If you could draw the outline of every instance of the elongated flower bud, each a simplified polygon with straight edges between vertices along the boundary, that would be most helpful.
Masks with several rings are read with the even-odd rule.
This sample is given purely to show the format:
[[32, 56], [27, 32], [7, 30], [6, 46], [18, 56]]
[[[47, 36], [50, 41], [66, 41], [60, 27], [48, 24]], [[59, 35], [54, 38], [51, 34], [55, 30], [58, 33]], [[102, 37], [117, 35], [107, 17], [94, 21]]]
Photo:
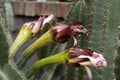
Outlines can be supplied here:
[[9, 59], [12, 59], [15, 55], [17, 51], [22, 45], [23, 44], [27, 41], [33, 37], [38, 33], [39, 33], [39, 31], [46, 25], [44, 24], [51, 23], [49, 22], [53, 19], [53, 15], [46, 16], [45, 14], [45, 16], [41, 16], [38, 20], [29, 22], [24, 24], [23, 24], [22, 28], [21, 28], [19, 33], [13, 44], [11, 46], [9, 52]]
[[62, 23], [57, 23], [51, 30], [54, 36], [54, 40], [57, 42], [58, 42], [62, 43], [67, 41], [71, 36], [76, 36], [78, 34], [88, 34], [88, 30], [87, 29], [83, 27], [81, 22], [75, 22], [77, 23], [70, 24], [70, 25]]
[[99, 67], [106, 67], [107, 65], [107, 63], [105, 59], [102, 55], [103, 54], [99, 54], [89, 49], [80, 49], [77, 47], [72, 47], [74, 48], [70, 48], [68, 51], [68, 57], [67, 61], [68, 59], [67, 64], [75, 67], [80, 67], [81, 66], [85, 67], [86, 70], [88, 75], [89, 80], [92, 80], [92, 75], [91, 71], [88, 67], [88, 66]]
[[29, 22], [28, 23], [24, 23], [22, 27], [22, 28], [27, 29], [24, 31], [29, 30], [30, 30], [31, 34], [32, 33], [31, 37], [34, 37], [38, 32], [44, 28], [45, 24], [50, 23], [50, 22], [54, 17], [52, 14], [51, 15], [47, 16], [49, 15], [41, 15], [41, 16], [38, 20]]
[[30, 67], [26, 73], [26, 75], [29, 79], [33, 74], [33, 73], [37, 71], [39, 69], [47, 65], [52, 64], [64, 64], [75, 67], [81, 67], [81, 66], [85, 67], [86, 70], [88, 74], [89, 80], [92, 80], [92, 75], [90, 69], [89, 70], [88, 66], [99, 67], [103, 67], [107, 66], [107, 63], [105, 59], [102, 55], [103, 54], [99, 54], [89, 49], [81, 49], [77, 47], [73, 47], [69, 49], [61, 52], [55, 55], [48, 57], [42, 59], [36, 62]]

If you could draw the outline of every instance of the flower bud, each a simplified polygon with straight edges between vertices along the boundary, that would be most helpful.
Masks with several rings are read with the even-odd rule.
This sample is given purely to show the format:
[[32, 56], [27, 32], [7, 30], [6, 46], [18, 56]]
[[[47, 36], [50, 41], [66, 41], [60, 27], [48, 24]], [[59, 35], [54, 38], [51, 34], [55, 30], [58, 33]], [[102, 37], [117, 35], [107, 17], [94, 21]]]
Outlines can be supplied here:
[[41, 30], [42, 30], [45, 25], [45, 24], [50, 23], [50, 22], [53, 18], [55, 16], [51, 15], [47, 16], [49, 15], [41, 15], [41, 16], [38, 20], [26, 23], [23, 25], [23, 28], [27, 29], [31, 29], [30, 30], [32, 34], [32, 36], [34, 36]]
[[92, 80], [92, 74], [90, 68], [88, 66], [100, 67], [104, 67], [108, 64], [107, 63], [105, 59], [102, 55], [95, 52], [89, 49], [81, 49], [77, 47], [73, 47], [66, 50], [62, 51], [61, 52], [51, 56], [41, 59], [36, 62], [29, 68], [28, 69], [26, 73], [27, 78], [30, 78], [36, 71], [45, 66], [51, 64], [64, 64], [76, 67], [82, 67], [82, 66], [86, 69], [88, 76], [89, 80]]
[[39, 31], [46, 25], [44, 24], [51, 23], [49, 22], [53, 19], [53, 15], [48, 15], [50, 16], [43, 15], [45, 16], [41, 16], [38, 20], [29, 22], [24, 24], [23, 25], [17, 37], [14, 42], [11, 46], [9, 52], [9, 59], [11, 59], [12, 60], [16, 53], [19, 48], [26, 42], [30, 39], [34, 37], [38, 32], [39, 34]]
[[72, 66], [77, 67], [83, 66], [85, 68], [88, 75], [88, 79], [91, 80], [92, 80], [92, 74], [90, 68], [87, 66], [100, 67], [106, 67], [107, 65], [107, 63], [105, 59], [102, 55], [103, 54], [99, 54], [89, 49], [81, 49], [77, 47], [72, 47], [74, 48], [70, 48], [68, 51], [68, 53], [67, 64]]
[[53, 34], [54, 38], [55, 41], [58, 42], [62, 43], [65, 42], [70, 38], [72, 37], [70, 36], [76, 36], [78, 34], [88, 34], [88, 30], [87, 29], [83, 27], [81, 22], [75, 22], [77, 23], [70, 24], [70, 25], [62, 23], [57, 23], [54, 27], [53, 26], [51, 30]]
[[89, 49], [80, 49], [77, 47], [72, 47], [74, 48], [70, 48], [68, 52], [69, 57], [68, 58], [68, 64], [71, 65], [78, 67], [81, 66], [87, 66], [102, 67], [106, 67], [107, 65], [107, 63], [105, 59], [102, 54], [99, 54]]

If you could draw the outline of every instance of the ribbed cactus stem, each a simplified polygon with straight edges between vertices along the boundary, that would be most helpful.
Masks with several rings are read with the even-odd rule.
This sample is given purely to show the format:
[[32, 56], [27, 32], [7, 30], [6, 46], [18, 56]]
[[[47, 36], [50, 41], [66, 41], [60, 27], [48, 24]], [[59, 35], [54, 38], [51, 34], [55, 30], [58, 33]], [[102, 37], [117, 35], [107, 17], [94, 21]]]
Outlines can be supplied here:
[[82, 20], [83, 12], [82, 13], [83, 8], [86, 4], [85, 5], [85, 0], [75, 0], [77, 1], [74, 0], [74, 1], [73, 5], [68, 13], [68, 14], [65, 18], [65, 22], [67, 23], [71, 23], [75, 22], [80, 21]]
[[[107, 49], [106, 44], [108, 34], [107, 36], [108, 27], [109, 13], [109, 4], [108, 6], [109, 0], [108, 2], [105, 0], [100, 0], [102, 1], [96, 0], [90, 0], [92, 1], [87, 1], [89, 8], [90, 6], [90, 11], [89, 9], [90, 14], [88, 15], [89, 17], [89, 21], [88, 25], [89, 23], [88, 27], [91, 28], [90, 31], [90, 37], [89, 35], [90, 42], [89, 40], [90, 48], [92, 48], [94, 50], [103, 52], [104, 54], [106, 49]], [[93, 73], [97, 73], [98, 74], [93, 74], [93, 80], [96, 79], [103, 80], [103, 76], [104, 78], [103, 74], [104, 74], [102, 69], [99, 69], [95, 70], [94, 68]]]
[[86, 10], [87, 18], [86, 22], [87, 24], [87, 28], [89, 31], [89, 36], [88, 40], [89, 38], [88, 43], [88, 48], [90, 46], [92, 41], [91, 40], [91, 35], [92, 37], [91, 33], [93, 29], [94, 23], [94, 13], [96, 6], [96, 1], [94, 0], [90, 0], [92, 1], [86, 1], [87, 7], [87, 12]]
[[[118, 35], [117, 38], [116, 37], [117, 41], [116, 42], [117, 43], [117, 46], [116, 46], [117, 47], [115, 51], [115, 60], [114, 60], [115, 61], [114, 72], [115, 72], [115, 80], [120, 80], [120, 32], [119, 33]], [[120, 30], [119, 30], [120, 31]]]
[[[74, 0], [74, 2], [69, 12], [68, 13], [68, 14], [65, 18], [65, 22], [67, 23], [71, 23], [75, 22], [80, 21], [84, 23], [83, 19], [82, 21], [83, 15], [85, 15], [83, 12], [84, 7], [86, 7], [86, 5], [85, 0]], [[84, 72], [84, 71], [82, 68], [80, 71], [80, 74], [78, 74], [79, 71], [76, 69], [69, 67], [71, 68], [68, 68], [67, 76], [67, 80], [74, 80], [72, 79], [77, 80], [76, 75], [77, 77], [78, 75], [80, 77], [78, 78], [82, 80], [83, 79], [83, 75], [85, 74], [83, 74]], [[79, 43], [82, 43], [80, 42], [79, 41], [80, 39], [82, 39], [78, 37], [78, 44], [79, 46]], [[70, 46], [71, 42], [70, 44], [67, 45]], [[79, 75], [82, 75], [82, 76], [80, 76]], [[85, 27], [85, 26], [84, 25], [84, 27]]]
[[4, 66], [4, 64], [6, 64], [8, 60], [8, 49], [9, 47], [7, 38], [6, 34], [7, 36], [7, 30], [6, 26], [7, 26], [5, 18], [6, 18], [5, 13], [5, 11], [4, 0], [3, 0], [1, 1], [0, 2], [0, 68], [3, 68]]
[[6, 13], [7, 26], [10, 30], [13, 30], [14, 24], [14, 19], [13, 14], [14, 16], [13, 12], [12, 5], [10, 2], [10, 0], [6, 0], [5, 4], [4, 2]]
[[101, 32], [102, 34], [100, 42], [101, 46], [100, 48], [101, 52], [103, 52], [107, 49], [105, 49], [106, 41], [108, 40], [106, 40], [108, 37], [109, 23], [110, 10], [108, 9], [110, 8], [109, 5], [110, 2], [107, 0], [103, 0], [104, 4], [102, 8], [102, 17], [103, 15], [102, 19], [102, 23], [101, 28], [102, 26]]

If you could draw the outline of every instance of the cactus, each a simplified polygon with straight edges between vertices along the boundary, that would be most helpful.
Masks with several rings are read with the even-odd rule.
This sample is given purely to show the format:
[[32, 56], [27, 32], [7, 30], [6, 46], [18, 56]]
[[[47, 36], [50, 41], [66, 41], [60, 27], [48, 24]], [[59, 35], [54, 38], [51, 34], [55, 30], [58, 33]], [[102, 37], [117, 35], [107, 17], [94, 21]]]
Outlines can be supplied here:
[[[114, 77], [115, 80], [119, 80], [120, 79], [120, 76], [118, 74], [119, 74], [119, 70], [120, 70], [119, 66], [120, 66], [118, 62], [119, 62], [120, 59], [119, 53], [120, 53], [119, 49], [120, 50], [120, 30], [118, 26], [120, 25], [119, 23], [120, 18], [118, 18], [119, 15], [118, 15], [120, 13], [120, 11], [117, 11], [119, 6], [118, 6], [118, 2], [120, 2], [120, 1], [115, 2], [115, 1], [112, 1], [113, 4], [114, 4], [114, 7], [115, 9], [114, 9], [114, 12], [111, 13], [115, 15], [112, 17], [112, 23], [111, 24], [114, 23], [114, 26], [117, 27], [117, 30], [115, 31], [116, 32], [116, 34], [114, 38], [115, 41], [114, 41], [114, 45], [116, 47], [114, 51], [114, 66], [113, 67], [114, 68], [114, 72], [115, 74], [114, 74], [115, 76]], [[116, 12], [118, 12], [117, 14]], [[113, 35], [112, 33], [111, 35]], [[113, 7], [112, 8], [113, 9]], [[112, 25], [113, 26], [113, 25]], [[113, 27], [114, 28], [114, 27]], [[111, 29], [112, 29], [112, 28]]]
[[116, 41], [115, 44], [116, 42], [116, 47], [117, 47], [115, 51], [115, 60], [114, 61], [115, 63], [114, 66], [115, 64], [114, 68], [115, 76], [115, 80], [119, 80], [120, 78], [119, 74], [120, 72], [119, 73], [120, 67], [120, 63], [119, 65], [120, 57], [120, 31], [118, 30], [119, 33], [118, 34], [116, 37]]
[[[93, 80], [111, 80], [115, 79], [118, 80], [120, 79], [119, 74], [120, 67], [119, 63], [120, 42], [120, 37], [119, 29], [116, 27], [119, 26], [120, 17], [119, 15], [120, 13], [119, 8], [119, 0], [75, 0], [70, 10], [67, 14], [64, 22], [70, 24], [78, 21], [82, 21], [83, 22], [83, 26], [87, 28], [89, 31], [89, 36], [87, 37], [83, 35], [82, 36], [78, 36], [76, 37], [78, 41], [78, 46], [82, 48], [89, 48], [95, 51], [102, 53], [105, 57], [107, 59], [108, 65], [106, 68], [92, 69], [93, 76]], [[10, 64], [8, 63], [9, 45], [11, 45], [12, 40], [10, 35], [9, 30], [13, 30], [13, 14], [11, 8], [11, 6], [9, 0], [1, 0], [0, 3], [0, 53], [0, 79], [5, 80], [27, 80], [26, 75], [25, 77], [24, 71], [18, 69], [18, 66], [15, 65], [17, 64], [13, 62]], [[30, 79], [35, 80], [85, 80], [87, 79], [85, 71], [83, 68], [77, 69], [79, 68], [68, 67], [61, 65], [56, 64], [54, 65], [50, 65], [40, 70], [36, 73], [34, 73], [34, 76]], [[45, 58], [44, 57], [53, 55], [56, 53], [63, 51], [67, 48], [71, 47], [71, 42], [69, 41], [68, 43], [62, 44], [59, 43], [51, 45], [47, 45], [43, 47], [37, 52], [38, 54], [39, 59]], [[43, 33], [44, 33], [49, 29], [44, 29]], [[114, 56], [116, 56], [114, 58], [110, 58]], [[117, 39], [116, 41], [113, 39]]]
[[[119, 18], [117, 18], [117, 17], [120, 12], [115, 13], [118, 9], [117, 3], [120, 1], [104, 0], [100, 0], [102, 1], [97, 0], [93, 0], [94, 2], [93, 20], [93, 21], [92, 25], [93, 23], [91, 34], [90, 43], [91, 41], [90, 46], [90, 48], [94, 50], [99, 51], [105, 55], [108, 62], [108, 66], [107, 67], [103, 69], [99, 69], [93, 70], [93, 73], [97, 73], [93, 75], [95, 77], [92, 79], [97, 80], [113, 80], [114, 76], [113, 67], [114, 69], [113, 64], [113, 58], [110, 58], [114, 56], [114, 51], [116, 47], [114, 45], [114, 40], [117, 28], [117, 26], [119, 22]], [[114, 5], [114, 9], [113, 7]]]
[[[112, 20], [115, 20], [111, 23], [113, 23], [114, 21], [115, 25], [113, 25], [117, 27], [116, 34], [114, 38], [114, 46], [116, 47], [114, 51], [114, 65], [113, 66], [115, 75], [114, 73], [115, 77], [113, 78], [116, 80], [119, 80], [120, 78], [119, 74], [120, 70], [119, 72], [120, 68], [120, 63], [119, 65], [120, 57], [120, 29], [119, 24], [120, 26], [119, 22], [120, 18], [118, 18], [116, 17], [120, 15], [118, 15], [120, 12], [119, 10], [117, 15], [117, 13], [116, 13], [118, 9], [117, 6], [118, 8], [118, 3], [113, 1], [114, 7], [117, 9], [114, 9], [114, 13], [112, 14], [116, 15], [112, 18], [115, 18]], [[120, 2], [119, 0], [118, 2]], [[113, 8], [112, 7], [112, 9], [113, 9]]]
[[[1, 58], [0, 62], [1, 60], [0, 65], [2, 69], [5, 64], [6, 62], [7, 64], [8, 58], [7, 59], [8, 54], [8, 48], [9, 48], [6, 36], [5, 35], [5, 26], [4, 28], [5, 24], [4, 21], [1, 19], [3, 18], [1, 12], [0, 14], [0, 19], [1, 17], [0, 22], [0, 37], [1, 35], [0, 43], [0, 47], [1, 53], [0, 54], [1, 54], [0, 58], [1, 56], [0, 60]], [[6, 59], [4, 59], [5, 57]], [[3, 45], [4, 45], [4, 46], [3, 47]], [[4, 56], [4, 57], [3, 58], [3, 56]]]
[[[84, 12], [85, 7], [86, 9], [86, 5], [85, 0], [75, 0], [71, 8], [66, 17], [65, 22], [70, 23], [78, 21], [82, 21], [83, 23], [84, 25], [85, 23], [85, 21], [83, 19], [85, 15]], [[82, 80], [84, 76], [84, 69], [82, 68], [78, 69], [76, 68], [68, 67], [67, 70], [67, 77], [66, 75], [67, 79], [68, 80], [75, 80], [79, 79]], [[78, 45], [81, 46], [81, 41], [82, 43], [81, 38], [81, 36], [79, 36], [77, 37], [78, 41]], [[68, 46], [72, 46], [71, 45], [68, 41]], [[79, 73], [80, 71], [80, 75]], [[78, 79], [77, 77], [78, 75]], [[85, 25], [84, 26], [85, 28]]]
[[3, 80], [17, 80], [15, 79], [20, 80], [27, 80], [24, 76], [23, 78], [24, 74], [22, 72], [17, 69], [17, 67], [12, 64], [8, 64], [8, 60], [9, 48], [9, 43], [10, 45], [9, 41], [11, 38], [11, 36], [9, 32], [9, 27], [8, 29], [9, 25], [7, 24], [5, 23], [7, 23], [5, 19], [6, 16], [5, 11], [6, 13], [5, 8], [5, 4], [4, 6], [5, 1], [3, 0], [1, 0], [0, 5], [1, 9], [0, 7], [0, 52], [1, 50], [0, 57], [0, 79]]
[[14, 20], [13, 17], [14, 19], [13, 15], [13, 11], [12, 6], [10, 2], [10, 0], [5, 0], [4, 7], [5, 5], [5, 11], [6, 21], [8, 26], [7, 26], [10, 31], [11, 29], [11, 32], [14, 28], [13, 29], [14, 24]]

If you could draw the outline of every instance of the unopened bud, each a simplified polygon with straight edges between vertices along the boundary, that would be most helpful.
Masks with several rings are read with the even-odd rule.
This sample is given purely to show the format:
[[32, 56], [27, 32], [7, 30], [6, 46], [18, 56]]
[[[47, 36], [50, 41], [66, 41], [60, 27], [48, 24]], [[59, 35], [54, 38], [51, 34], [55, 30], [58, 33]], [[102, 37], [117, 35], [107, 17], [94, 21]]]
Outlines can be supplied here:
[[38, 32], [44, 28], [45, 24], [50, 23], [50, 22], [54, 17], [52, 14], [51, 15], [47, 16], [49, 15], [41, 15], [41, 16], [38, 20], [26, 23], [22, 26], [25, 28], [29, 28], [31, 30], [32, 36], [35, 36]]
[[80, 49], [77, 47], [72, 47], [74, 48], [70, 48], [68, 52], [69, 56], [68, 60], [68, 64], [78, 67], [81, 66], [87, 66], [102, 67], [106, 67], [107, 65], [107, 63], [105, 59], [102, 54], [99, 54], [89, 49]]
[[70, 36], [75, 36], [79, 34], [87, 34], [88, 32], [88, 30], [82, 26], [81, 22], [76, 22], [76, 23], [68, 25], [68, 24], [61, 23], [57, 23], [54, 27], [52, 27], [51, 31], [52, 31], [54, 38], [55, 41], [58, 42], [62, 43], [65, 42], [70, 38], [72, 37]]

